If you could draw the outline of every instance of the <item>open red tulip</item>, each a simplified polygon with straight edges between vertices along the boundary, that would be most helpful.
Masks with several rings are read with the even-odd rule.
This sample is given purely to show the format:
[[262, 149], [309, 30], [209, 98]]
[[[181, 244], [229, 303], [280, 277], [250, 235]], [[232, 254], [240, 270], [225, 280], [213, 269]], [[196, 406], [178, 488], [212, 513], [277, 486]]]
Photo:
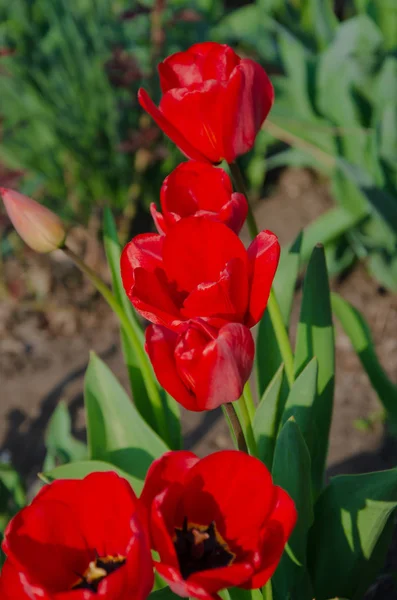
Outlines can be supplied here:
[[163, 131], [180, 149], [185, 155], [192, 159], [217, 163], [222, 161], [233, 162], [237, 156], [245, 153], [252, 148], [257, 134], [271, 107], [274, 99], [273, 87], [264, 69], [252, 59], [241, 59], [229, 46], [212, 42], [206, 42], [193, 45], [186, 51], [173, 54], [159, 64], [160, 86], [163, 94], [158, 108], [152, 101], [145, 90], [140, 89], [138, 95], [139, 103], [152, 117]]
[[250, 330], [243, 325], [235, 323], [226, 324], [219, 331], [201, 320], [189, 322], [184, 330], [178, 334], [160, 325], [150, 325], [146, 331], [146, 348], [158, 380], [162, 387], [183, 406], [192, 411], [212, 410], [225, 403], [239, 399], [252, 370], [255, 350], [254, 343]]
[[229, 177], [224, 170], [198, 161], [189, 161], [180, 164], [164, 181], [161, 189], [160, 198], [162, 213], [158, 212], [154, 203], [151, 204], [151, 212], [157, 228], [160, 233], [166, 233], [170, 227], [182, 218], [190, 216], [205, 216], [212, 220], [222, 222], [238, 234], [241, 229], [247, 215], [248, 208], [247, 201], [244, 195], [233, 191], [232, 185]]
[[8, 525], [3, 544], [3, 549], [7, 557], [0, 579], [0, 598], [6, 600], [90, 600], [96, 598], [104, 600], [145, 600], [152, 588], [153, 582], [152, 561], [144, 511], [127, 481], [111, 472], [89, 474], [84, 480], [58, 480], [43, 488], [30, 505], [18, 513]]
[[259, 321], [266, 307], [272, 283], [278, 264], [280, 249], [277, 237], [269, 231], [262, 231], [246, 250], [237, 235], [222, 223], [214, 222], [204, 217], [188, 217], [176, 223], [165, 236], [154, 234], [142, 234], [137, 236], [124, 248], [121, 258], [121, 272], [125, 290], [136, 310], [151, 322], [176, 330], [186, 321], [200, 317], [205, 319], [211, 325], [219, 328], [229, 322], [241, 323], [250, 328]]
[[153, 463], [147, 475], [141, 499], [149, 511], [152, 546], [159, 556], [155, 566], [160, 575], [165, 579], [173, 591], [183, 597], [194, 597], [204, 600], [219, 598], [217, 592], [225, 588], [236, 586], [248, 589], [260, 588], [271, 578], [278, 564], [287, 541], [295, 525], [297, 514], [293, 501], [285, 491], [272, 483], [271, 475], [263, 463], [256, 458], [239, 451], [220, 451], [200, 460], [189, 452], [169, 452]]

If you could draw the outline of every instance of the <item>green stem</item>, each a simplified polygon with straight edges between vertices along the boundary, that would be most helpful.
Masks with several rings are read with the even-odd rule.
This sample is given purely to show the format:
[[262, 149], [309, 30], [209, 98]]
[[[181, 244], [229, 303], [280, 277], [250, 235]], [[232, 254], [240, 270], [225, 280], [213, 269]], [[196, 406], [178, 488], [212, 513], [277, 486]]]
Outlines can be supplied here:
[[[286, 328], [283, 320], [281, 311], [273, 288], [269, 297], [267, 306], [272, 324], [285, 368], [286, 374], [290, 387], [294, 380], [294, 357]], [[229, 165], [233, 180], [237, 191], [244, 194], [247, 198], [248, 208], [247, 223], [252, 240], [258, 235], [258, 229], [253, 212], [251, 208], [243, 177], [239, 167], [237, 163], [230, 163]]]
[[229, 164], [230, 171], [237, 191], [245, 195], [247, 202], [248, 206], [247, 223], [251, 238], [254, 239], [259, 233], [255, 218], [249, 200], [245, 186], [244, 180], [240, 169], [237, 163], [235, 162]]
[[251, 422], [253, 421], [255, 415], [256, 409], [253, 398], [250, 383], [248, 380], [244, 388], [244, 394]]
[[262, 590], [263, 600], [273, 600], [272, 584], [270, 579], [268, 581]]
[[237, 402], [243, 425], [244, 432], [249, 454], [256, 456], [257, 454], [257, 446], [253, 430], [252, 423], [247, 405], [246, 397], [245, 398], [244, 392]]
[[240, 422], [236, 413], [235, 407], [234, 407], [232, 402], [222, 405], [222, 409], [224, 413], [227, 422], [234, 442], [238, 449], [248, 454], [248, 449], [243, 430]]
[[112, 292], [102, 279], [72, 250], [67, 245], [61, 249], [89, 279], [95, 287], [101, 294], [110, 307], [119, 318], [121, 325], [133, 344], [137, 357], [144, 382], [151, 401], [157, 424], [159, 428], [159, 433], [164, 440], [168, 440], [169, 436], [164, 415], [161, 397], [157, 386], [154, 380], [150, 364], [136, 332], [125, 314], [123, 309]]

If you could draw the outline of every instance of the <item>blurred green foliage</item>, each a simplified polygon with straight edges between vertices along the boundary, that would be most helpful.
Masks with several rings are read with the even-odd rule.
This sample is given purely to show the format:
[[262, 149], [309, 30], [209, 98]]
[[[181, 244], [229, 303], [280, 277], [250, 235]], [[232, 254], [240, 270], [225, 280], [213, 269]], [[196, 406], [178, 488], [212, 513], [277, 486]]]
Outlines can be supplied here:
[[42, 197], [67, 218], [87, 220], [94, 205], [109, 204], [116, 209], [123, 209], [138, 198], [146, 205], [157, 197], [161, 180], [182, 157], [171, 145], [167, 145], [159, 131], [139, 107], [135, 96], [141, 84], [158, 96], [156, 64], [163, 56], [206, 38], [209, 25], [222, 13], [221, 3], [208, 0], [199, 0], [191, 10], [189, 1], [174, 0], [166, 3], [161, 0], [136, 2], [125, 0], [0, 0], [0, 160], [8, 167], [25, 171], [22, 190]]
[[[339, 272], [357, 258], [364, 258], [371, 273], [387, 288], [397, 291], [397, 3], [392, 0], [359, 0], [342, 3], [338, 16], [334, 13], [332, 0], [259, 0], [226, 16], [213, 31], [213, 35], [226, 42], [239, 44], [243, 49], [256, 52], [260, 60], [269, 68], [276, 91], [275, 105], [246, 168], [253, 187], [261, 186], [266, 169], [288, 165], [312, 167], [329, 177], [337, 208], [330, 211], [309, 227], [305, 235], [306, 257], [315, 242], [322, 241], [327, 245], [328, 264], [331, 272]], [[264, 153], [270, 149], [270, 157], [265, 164]]]

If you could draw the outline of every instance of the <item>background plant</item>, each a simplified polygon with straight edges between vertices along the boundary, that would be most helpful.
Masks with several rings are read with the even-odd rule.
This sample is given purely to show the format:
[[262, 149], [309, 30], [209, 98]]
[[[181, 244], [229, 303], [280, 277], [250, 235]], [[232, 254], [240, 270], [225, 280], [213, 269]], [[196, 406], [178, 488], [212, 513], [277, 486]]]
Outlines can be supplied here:
[[[344, 3], [338, 17], [334, 12], [332, 2], [263, 2], [259, 0], [226, 16], [213, 32], [221, 39], [237, 42], [247, 49], [255, 48], [262, 61], [272, 65], [275, 72], [272, 78], [276, 92], [276, 102], [247, 169], [252, 182], [257, 187], [262, 186], [264, 170], [287, 165], [311, 167], [329, 178], [336, 207], [308, 227], [304, 249], [304, 259], [308, 258], [312, 244], [319, 240], [325, 243], [330, 273], [340, 272], [357, 259], [364, 259], [371, 274], [386, 288], [397, 290], [396, 232], [397, 226], [396, 120], [397, 110], [395, 87], [397, 79], [397, 64], [395, 55], [397, 24], [397, 8], [393, 2], [358, 1]], [[263, 155], [268, 149], [271, 154], [265, 163]]]

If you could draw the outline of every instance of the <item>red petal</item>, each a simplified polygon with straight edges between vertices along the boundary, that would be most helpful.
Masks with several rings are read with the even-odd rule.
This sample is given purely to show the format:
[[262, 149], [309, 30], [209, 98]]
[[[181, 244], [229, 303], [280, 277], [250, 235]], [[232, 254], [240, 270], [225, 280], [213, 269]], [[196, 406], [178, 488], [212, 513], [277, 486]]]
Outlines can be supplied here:
[[7, 558], [2, 568], [0, 575], [0, 596], [1, 600], [52, 600], [50, 598], [43, 588], [34, 586], [27, 580], [25, 573], [16, 566]]
[[194, 587], [205, 589], [208, 593], [213, 594], [223, 589], [238, 586], [240, 586], [250, 578], [253, 572], [253, 568], [251, 564], [243, 562], [244, 563], [235, 563], [226, 567], [202, 571], [195, 573], [187, 579], [190, 589], [194, 589]]
[[171, 590], [176, 594], [182, 597], [193, 597], [198, 598], [201, 600], [220, 600], [217, 595], [208, 594], [206, 590], [197, 586], [189, 584], [189, 580], [184, 580], [180, 574], [179, 569], [160, 563], [155, 563], [155, 567], [159, 574], [168, 584]]
[[219, 532], [223, 538], [231, 544], [237, 544], [239, 552], [256, 550], [259, 533], [266, 522], [274, 505], [274, 496], [275, 492], [270, 473], [260, 460], [237, 451], [220, 451], [202, 459], [190, 470], [186, 479], [183, 499], [184, 513], [190, 522], [206, 525], [214, 521]]
[[182, 526], [183, 517], [180, 513], [180, 499], [183, 488], [182, 484], [174, 483], [168, 487], [154, 498], [151, 506], [150, 517], [150, 529], [153, 549], [158, 552], [161, 562], [175, 568], [179, 568], [177, 556], [173, 541], [175, 534], [175, 526]]
[[201, 69], [204, 81], [212, 79], [218, 81], [227, 81], [234, 69], [241, 61], [240, 57], [227, 45], [214, 42], [205, 42], [192, 45], [187, 52], [193, 55], [194, 59]]
[[235, 258], [230, 260], [221, 274], [218, 280], [213, 283], [205, 283], [201, 284], [194, 290], [189, 295], [184, 302], [181, 314], [188, 318], [216, 316], [227, 321], [239, 322], [243, 320], [248, 307], [248, 282], [246, 266], [240, 258]]
[[237, 234], [239, 233], [246, 219], [248, 211], [248, 204], [244, 195], [240, 193], [233, 193], [230, 201], [223, 205], [219, 213], [219, 220], [223, 222]]
[[248, 249], [248, 257], [250, 264], [251, 273], [250, 278], [251, 283], [250, 290], [249, 310], [246, 323], [249, 328], [258, 323], [262, 316], [266, 307], [272, 284], [278, 265], [280, 253], [280, 246], [277, 238], [271, 231], [262, 231], [253, 241]]
[[196, 155], [185, 151], [176, 140], [172, 138], [188, 157], [202, 161], [204, 156], [207, 161], [214, 163], [220, 163], [224, 157], [222, 134], [222, 117], [224, 109], [225, 93], [224, 85], [214, 80], [210, 80], [189, 89], [185, 88], [172, 89], [163, 96], [160, 103], [160, 111], [171, 124], [189, 140], [189, 144], [195, 149]]
[[[39, 585], [45, 587], [49, 593], [70, 589], [76, 579], [75, 573], [84, 572], [89, 561], [95, 557], [95, 547], [87, 545], [83, 533], [76, 524], [76, 518], [73, 508], [68, 502], [69, 498], [74, 498], [77, 492], [79, 482], [73, 481], [56, 481], [36, 496], [31, 505], [25, 508], [16, 515], [9, 524], [5, 532], [4, 550], [14, 563], [19, 565], [33, 585]], [[63, 527], [58, 527], [61, 522]]]
[[165, 116], [161, 110], [159, 110], [150, 98], [145, 90], [141, 88], [138, 92], [138, 99], [141, 106], [154, 120], [160, 128], [178, 147], [187, 157], [197, 160], [203, 160], [207, 162], [208, 158], [192, 145], [175, 125], [169, 121], [167, 116]]
[[164, 265], [169, 279], [176, 282], [180, 290], [193, 291], [199, 284], [216, 282], [229, 261], [234, 258], [240, 258], [244, 265], [248, 266], [246, 250], [236, 234], [223, 224], [210, 221], [205, 218], [189, 217], [178, 222], [165, 238], [163, 252]]
[[121, 256], [121, 274], [125, 292], [138, 312], [150, 321], [171, 326], [176, 320], [177, 324], [180, 319], [179, 309], [175, 303], [173, 291], [171, 290], [162, 267], [163, 263], [161, 258], [164, 236], [156, 234], [143, 234], [135, 237], [124, 249]]
[[176, 53], [166, 58], [164, 62], [159, 64], [160, 83], [163, 94], [173, 88], [186, 88], [192, 85], [205, 82], [205, 80], [212, 79], [219, 81], [226, 81], [229, 77], [235, 66], [240, 63], [240, 59], [231, 48], [225, 45], [212, 42], [205, 42], [192, 45], [187, 51]]
[[152, 272], [161, 267], [162, 261], [162, 255], [163, 239], [161, 235], [148, 233], [139, 235], [132, 239], [124, 248], [122, 252], [120, 262], [121, 274], [125, 291], [129, 295], [134, 284], [134, 270], [139, 267], [144, 268]]
[[255, 351], [255, 345], [250, 330], [242, 325], [233, 323], [227, 325], [220, 330], [217, 338], [206, 347], [200, 365], [200, 375], [197, 379], [195, 393], [197, 397], [197, 404], [206, 410], [211, 410], [227, 402], [237, 400], [241, 395], [245, 384], [251, 374]]
[[188, 472], [199, 460], [193, 452], [183, 451], [171, 451], [166, 453], [152, 463], [147, 473], [144, 486], [140, 499], [145, 506], [149, 508], [155, 496], [159, 494], [171, 484], [177, 482], [183, 483]]
[[289, 538], [296, 523], [297, 517], [297, 512], [293, 501], [285, 491], [277, 486], [275, 486], [275, 498], [274, 509], [268, 522], [262, 531], [260, 544], [258, 554], [260, 561], [260, 566], [249, 582], [242, 586], [248, 589], [258, 588], [264, 586], [274, 573], [281, 558], [285, 545]]
[[230, 163], [234, 161], [236, 157], [247, 152], [254, 144], [256, 136], [262, 124], [269, 112], [274, 100], [274, 92], [273, 87], [264, 69], [255, 61], [248, 59], [243, 59], [233, 72], [230, 78], [227, 88], [227, 100], [225, 104], [223, 131], [224, 159]]
[[177, 370], [174, 354], [177, 338], [176, 334], [164, 327], [153, 325], [146, 328], [146, 350], [150, 359], [157, 378], [160, 384], [176, 401], [189, 410], [197, 410], [196, 405], [196, 398], [189, 391], [182, 381]]
[[157, 210], [155, 203], [151, 203], [150, 205], [150, 209], [151, 215], [153, 219], [157, 230], [159, 234], [165, 234], [167, 228], [164, 219], [163, 215], [159, 212]]

